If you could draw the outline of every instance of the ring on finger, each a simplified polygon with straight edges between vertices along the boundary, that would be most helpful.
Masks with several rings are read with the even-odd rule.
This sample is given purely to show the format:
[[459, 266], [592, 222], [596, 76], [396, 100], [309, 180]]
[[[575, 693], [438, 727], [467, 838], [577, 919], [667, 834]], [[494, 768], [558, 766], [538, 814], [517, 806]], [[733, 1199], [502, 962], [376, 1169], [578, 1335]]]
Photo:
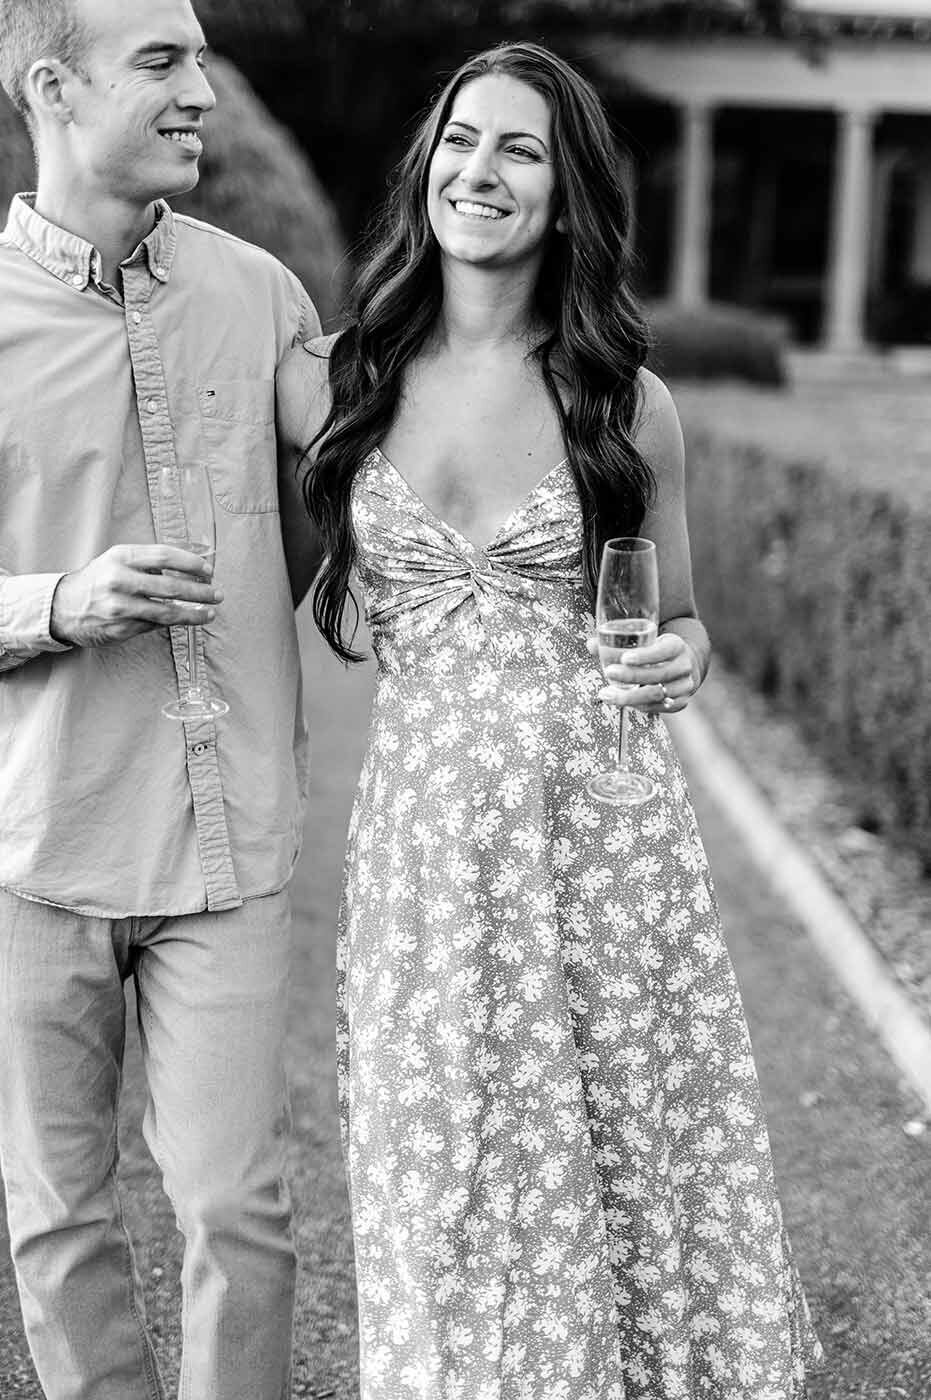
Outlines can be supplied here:
[[664, 684], [661, 682], [658, 683], [661, 693], [661, 707], [665, 710], [669, 710], [674, 706], [675, 702], [674, 698], [669, 695]]

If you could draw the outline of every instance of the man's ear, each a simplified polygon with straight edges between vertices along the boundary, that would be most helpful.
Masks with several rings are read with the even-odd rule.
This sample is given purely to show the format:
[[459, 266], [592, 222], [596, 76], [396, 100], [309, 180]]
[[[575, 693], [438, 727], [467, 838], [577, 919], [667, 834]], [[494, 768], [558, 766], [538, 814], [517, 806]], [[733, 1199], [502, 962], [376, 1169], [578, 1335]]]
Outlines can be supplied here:
[[24, 84], [27, 97], [37, 119], [50, 118], [65, 126], [73, 121], [73, 115], [69, 97], [70, 86], [75, 80], [75, 76], [68, 67], [57, 59], [38, 59], [29, 70]]

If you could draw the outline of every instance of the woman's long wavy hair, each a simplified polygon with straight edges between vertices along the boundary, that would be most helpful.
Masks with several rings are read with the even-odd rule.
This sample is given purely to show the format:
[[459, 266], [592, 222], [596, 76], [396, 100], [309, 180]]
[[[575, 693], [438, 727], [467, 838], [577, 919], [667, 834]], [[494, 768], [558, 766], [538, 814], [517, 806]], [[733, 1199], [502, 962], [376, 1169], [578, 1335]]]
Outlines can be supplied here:
[[491, 73], [520, 80], [542, 94], [551, 111], [555, 183], [554, 218], [561, 213], [564, 232], [550, 231], [535, 291], [537, 316], [548, 332], [533, 352], [559, 417], [583, 517], [584, 582], [594, 595], [602, 542], [611, 536], [637, 534], [656, 487], [651, 471], [637, 449], [633, 437], [640, 404], [638, 373], [647, 353], [647, 330], [630, 288], [629, 202], [608, 120], [593, 87], [561, 58], [537, 44], [511, 43], [481, 53], [456, 71], [425, 118], [398, 170], [370, 254], [357, 279], [353, 322], [339, 334], [330, 351], [331, 409], [312, 446], [318, 449], [302, 483], [307, 509], [323, 535], [327, 556], [314, 590], [314, 619], [331, 648], [346, 661], [362, 659], [344, 637], [344, 620], [356, 550], [350, 507], [353, 482], [365, 459], [385, 438], [397, 411], [405, 370], [424, 345], [440, 313], [443, 294], [439, 247], [426, 214], [429, 166], [457, 95], [466, 84]]

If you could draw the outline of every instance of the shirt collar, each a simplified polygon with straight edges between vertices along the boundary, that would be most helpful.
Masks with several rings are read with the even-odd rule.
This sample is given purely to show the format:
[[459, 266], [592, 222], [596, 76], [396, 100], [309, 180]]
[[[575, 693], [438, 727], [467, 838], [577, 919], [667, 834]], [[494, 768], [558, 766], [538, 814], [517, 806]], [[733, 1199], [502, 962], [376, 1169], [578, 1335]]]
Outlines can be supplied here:
[[[35, 194], [15, 195], [11, 203], [4, 238], [60, 280], [79, 291], [84, 291], [90, 282], [100, 282], [100, 257], [93, 245], [48, 221], [35, 210]], [[165, 284], [170, 276], [177, 239], [173, 215], [166, 201], [156, 202], [156, 223], [152, 230], [122, 266], [131, 266], [145, 259], [152, 277]]]

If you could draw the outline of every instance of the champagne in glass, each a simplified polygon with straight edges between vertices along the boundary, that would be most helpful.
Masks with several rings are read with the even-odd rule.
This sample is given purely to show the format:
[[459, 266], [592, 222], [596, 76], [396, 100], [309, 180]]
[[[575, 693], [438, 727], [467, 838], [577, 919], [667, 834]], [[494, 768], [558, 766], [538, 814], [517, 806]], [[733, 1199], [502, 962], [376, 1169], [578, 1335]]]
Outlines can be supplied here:
[[623, 662], [625, 650], [646, 645], [657, 639], [658, 629], [656, 623], [647, 618], [630, 618], [608, 622], [598, 627], [597, 635], [600, 663], [604, 671], [609, 666]]
[[[187, 461], [162, 468], [159, 473], [156, 509], [159, 541], [183, 549], [204, 559], [212, 574], [216, 550], [216, 530], [212, 489], [206, 467], [200, 461]], [[178, 698], [162, 705], [162, 713], [172, 719], [191, 720], [215, 717], [228, 712], [228, 703], [210, 695], [207, 679], [200, 665], [200, 627], [187, 627], [188, 676], [181, 684]]]
[[[608, 540], [603, 549], [596, 603], [596, 626], [600, 662], [603, 670], [622, 661], [625, 651], [651, 643], [657, 638], [659, 617], [659, 590], [655, 543], [646, 539], [621, 537]], [[585, 785], [588, 793], [598, 800], [615, 806], [637, 806], [650, 799], [659, 789], [648, 776], [630, 770], [627, 759], [628, 729], [627, 710], [620, 709], [618, 750], [613, 767], [597, 774]]]

